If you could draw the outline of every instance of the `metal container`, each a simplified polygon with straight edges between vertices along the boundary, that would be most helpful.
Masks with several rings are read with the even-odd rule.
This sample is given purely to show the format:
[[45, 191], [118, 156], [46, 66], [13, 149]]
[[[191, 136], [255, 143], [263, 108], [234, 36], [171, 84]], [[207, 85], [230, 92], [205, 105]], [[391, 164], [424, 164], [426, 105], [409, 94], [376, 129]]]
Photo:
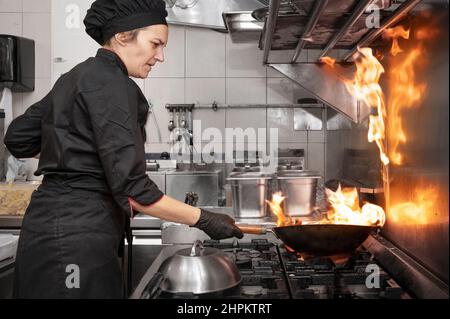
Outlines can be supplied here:
[[161, 287], [163, 290], [172, 293], [182, 293], [180, 292], [199, 294], [211, 293], [225, 290], [237, 286], [241, 281], [241, 277], [238, 269], [234, 262], [227, 254], [216, 248], [207, 247], [203, 247], [201, 241], [196, 241], [191, 248], [178, 250], [174, 256], [167, 258], [158, 270], [164, 277]]
[[278, 172], [276, 177], [279, 191], [281, 191], [285, 198], [283, 202], [284, 207], [283, 207], [285, 215], [292, 216], [308, 216], [313, 212], [316, 206], [316, 194], [318, 181], [321, 177], [319, 173], [314, 171], [296, 171], [292, 170], [290, 171], [284, 171]]
[[166, 174], [166, 194], [171, 197], [184, 202], [188, 193], [195, 193], [198, 199], [197, 206], [217, 206], [218, 204], [221, 186], [220, 183], [221, 170], [201, 171], [195, 171], [187, 170], [185, 171], [168, 171]]
[[267, 205], [266, 200], [269, 198], [272, 187], [271, 187], [273, 175], [260, 172], [236, 172], [230, 174], [229, 178], [227, 179], [230, 183], [232, 189], [233, 205], [233, 210], [235, 218], [263, 218], [267, 216]]

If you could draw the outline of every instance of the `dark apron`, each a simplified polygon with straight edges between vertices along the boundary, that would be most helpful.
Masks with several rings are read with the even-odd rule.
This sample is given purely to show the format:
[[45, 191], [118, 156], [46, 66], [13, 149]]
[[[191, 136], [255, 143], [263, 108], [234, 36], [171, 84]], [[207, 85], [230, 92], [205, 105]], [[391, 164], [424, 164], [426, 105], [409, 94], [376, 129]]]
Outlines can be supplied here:
[[125, 297], [123, 278], [119, 255], [128, 218], [114, 202], [105, 184], [93, 178], [85, 178], [49, 177], [45, 176], [41, 186], [34, 192], [29, 206], [24, 217], [18, 245], [15, 269], [14, 298], [121, 298]]

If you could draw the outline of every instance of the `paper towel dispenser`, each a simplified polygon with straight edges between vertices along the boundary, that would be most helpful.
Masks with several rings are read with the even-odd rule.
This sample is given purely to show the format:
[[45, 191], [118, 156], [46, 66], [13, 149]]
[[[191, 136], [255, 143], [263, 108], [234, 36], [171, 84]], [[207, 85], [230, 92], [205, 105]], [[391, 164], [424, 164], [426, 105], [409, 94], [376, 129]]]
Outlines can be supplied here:
[[20, 37], [9, 35], [4, 35], [0, 34], [0, 89], [6, 87], [10, 88], [13, 92], [27, 92], [34, 91], [35, 83], [35, 42], [32, 40]]

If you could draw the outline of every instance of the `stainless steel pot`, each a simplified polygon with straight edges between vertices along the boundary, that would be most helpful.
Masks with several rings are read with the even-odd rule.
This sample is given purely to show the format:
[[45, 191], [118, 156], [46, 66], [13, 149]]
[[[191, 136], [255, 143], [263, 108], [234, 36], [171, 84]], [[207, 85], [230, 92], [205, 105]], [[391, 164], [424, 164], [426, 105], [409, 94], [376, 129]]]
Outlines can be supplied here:
[[232, 190], [233, 211], [236, 218], [262, 218], [266, 217], [268, 213], [266, 200], [270, 198], [272, 175], [260, 172], [236, 172], [230, 174], [229, 178], [227, 179], [230, 183]]
[[288, 171], [277, 172], [277, 177], [278, 188], [283, 194], [286, 197], [283, 203], [284, 213], [287, 215], [296, 217], [299, 216], [308, 216], [316, 209], [316, 199], [317, 185], [318, 181], [321, 177], [319, 173], [314, 171]]
[[241, 278], [238, 268], [230, 257], [225, 253], [218, 249], [209, 247], [204, 247], [200, 241], [196, 241], [191, 248], [182, 249], [176, 252], [176, 254], [165, 260], [158, 271], [165, 277], [160, 287], [164, 290], [171, 293], [178, 293], [187, 292], [197, 294], [211, 293], [225, 290], [236, 286], [241, 282]]

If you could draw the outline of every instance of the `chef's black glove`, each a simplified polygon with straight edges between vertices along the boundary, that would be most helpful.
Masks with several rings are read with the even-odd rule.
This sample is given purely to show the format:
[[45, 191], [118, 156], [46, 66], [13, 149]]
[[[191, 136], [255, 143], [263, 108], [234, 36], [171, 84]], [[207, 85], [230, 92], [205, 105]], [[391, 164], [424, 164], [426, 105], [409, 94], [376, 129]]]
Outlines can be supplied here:
[[235, 225], [235, 221], [228, 215], [210, 212], [203, 209], [201, 209], [201, 214], [199, 219], [196, 224], [192, 226], [197, 228], [203, 231], [214, 240], [217, 240], [234, 237], [240, 238], [244, 237], [242, 231]]

